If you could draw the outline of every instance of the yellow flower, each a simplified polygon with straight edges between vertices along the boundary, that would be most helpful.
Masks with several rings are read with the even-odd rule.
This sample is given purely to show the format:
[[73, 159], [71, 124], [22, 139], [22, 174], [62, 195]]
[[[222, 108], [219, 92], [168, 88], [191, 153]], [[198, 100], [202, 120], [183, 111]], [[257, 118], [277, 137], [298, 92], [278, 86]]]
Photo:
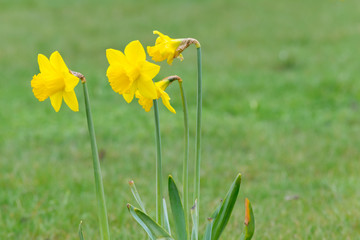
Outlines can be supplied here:
[[160, 70], [160, 66], [146, 61], [146, 54], [143, 47], [140, 42], [137, 40], [129, 43], [125, 49], [124, 54], [120, 51], [112, 49], [106, 49], [106, 55], [110, 65], [107, 70], [107, 76], [113, 90], [118, 93], [123, 95], [124, 99], [129, 103], [133, 100], [135, 92], [139, 91], [141, 95], [151, 99], [156, 99], [157, 95], [156, 89], [152, 79], [157, 75]]
[[79, 79], [70, 73], [66, 65], [58, 51], [56, 51], [50, 55], [50, 60], [45, 56], [41, 54], [38, 55], [38, 61], [40, 72], [39, 74], [33, 76], [31, 83], [31, 87], [33, 88], [33, 92], [35, 96], [39, 101], [43, 101], [49, 97], [52, 105], [56, 112], [58, 112], [62, 104], [62, 98], [72, 111], [79, 111], [79, 108], [77, 98], [74, 89], [78, 83]]
[[[174, 108], [170, 105], [170, 99], [169, 95], [165, 92], [165, 90], [169, 85], [171, 81], [167, 78], [155, 83], [155, 85], [157, 93], [157, 99], [161, 98], [163, 103], [168, 109], [170, 111], [175, 114], [176, 112]], [[144, 108], [146, 112], [149, 112], [151, 108], [153, 105], [153, 99], [147, 98], [143, 96], [137, 91], [136, 94], [136, 98], [140, 99], [138, 101], [140, 105]]]
[[151, 59], [158, 62], [167, 59], [167, 64], [171, 65], [174, 58], [178, 57], [182, 60], [183, 60], [183, 56], [182, 56], [181, 52], [177, 51], [178, 48], [183, 41], [183, 39], [173, 39], [168, 36], [163, 34], [158, 31], [153, 31], [154, 34], [158, 34], [160, 36], [156, 39], [155, 46], [150, 47], [149, 45], [147, 48], [148, 54], [153, 58]]

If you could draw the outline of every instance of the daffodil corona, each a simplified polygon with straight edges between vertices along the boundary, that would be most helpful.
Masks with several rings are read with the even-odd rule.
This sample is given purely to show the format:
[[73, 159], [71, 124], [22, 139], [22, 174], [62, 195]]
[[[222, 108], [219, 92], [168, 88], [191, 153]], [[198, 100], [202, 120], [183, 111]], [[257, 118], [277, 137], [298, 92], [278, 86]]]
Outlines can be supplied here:
[[[174, 108], [170, 105], [170, 99], [169, 95], [165, 92], [165, 90], [169, 85], [172, 82], [167, 78], [155, 83], [155, 85], [157, 93], [157, 99], [161, 98], [163, 103], [167, 108], [170, 111], [175, 114], [176, 112]], [[143, 96], [137, 91], [136, 94], [136, 98], [140, 99], [138, 101], [140, 105], [144, 108], [146, 112], [149, 112], [151, 108], [153, 105], [153, 99], [147, 98]]]
[[33, 88], [33, 92], [35, 96], [39, 101], [43, 101], [50, 97], [51, 104], [57, 113], [62, 105], [62, 98], [72, 111], [79, 111], [79, 107], [76, 95], [74, 89], [79, 82], [78, 78], [71, 74], [69, 70], [58, 51], [53, 52], [49, 59], [45, 56], [41, 54], [38, 55], [38, 61], [40, 72], [39, 74], [33, 76], [31, 83], [31, 87]]
[[157, 91], [152, 79], [157, 75], [160, 70], [160, 66], [146, 61], [146, 54], [143, 47], [140, 42], [137, 40], [131, 42], [127, 45], [123, 54], [121, 51], [113, 49], [107, 49], [106, 54], [108, 61], [110, 65], [107, 70], [107, 76], [113, 90], [118, 93], [123, 95], [124, 99], [129, 103], [133, 100], [136, 90], [143, 96], [150, 99], [157, 99]]

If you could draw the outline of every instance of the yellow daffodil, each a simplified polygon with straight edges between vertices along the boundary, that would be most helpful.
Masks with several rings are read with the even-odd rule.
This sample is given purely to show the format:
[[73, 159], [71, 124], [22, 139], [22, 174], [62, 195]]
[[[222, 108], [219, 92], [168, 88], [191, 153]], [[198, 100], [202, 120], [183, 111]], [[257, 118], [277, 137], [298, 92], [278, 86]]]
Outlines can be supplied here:
[[[155, 83], [156, 91], [157, 91], [157, 95], [156, 99], [157, 99], [161, 98], [163, 103], [168, 109], [170, 111], [175, 114], [176, 112], [174, 108], [170, 105], [170, 99], [169, 95], [165, 92], [165, 90], [169, 85], [172, 82], [167, 78]], [[153, 105], [153, 99], [147, 98], [141, 95], [139, 91], [137, 91], [136, 94], [136, 98], [140, 99], [138, 101], [140, 105], [144, 108], [146, 112], [149, 112], [151, 108]]]
[[140, 42], [137, 40], [129, 43], [125, 48], [124, 55], [120, 50], [108, 49], [106, 51], [106, 55], [110, 65], [107, 70], [107, 76], [113, 90], [118, 93], [123, 95], [124, 99], [129, 103], [133, 100], [135, 92], [138, 91], [143, 96], [150, 99], [156, 99], [157, 95], [157, 91], [152, 80], [158, 73], [160, 69], [160, 66], [146, 61], [146, 54], [143, 47]]
[[70, 73], [69, 70], [58, 51], [56, 51], [50, 55], [50, 60], [45, 56], [41, 54], [38, 55], [38, 61], [40, 72], [39, 74], [33, 76], [31, 83], [35, 97], [40, 101], [44, 101], [49, 97], [52, 105], [56, 112], [58, 112], [62, 104], [62, 98], [72, 111], [79, 111], [79, 108], [77, 98], [74, 89], [78, 83], [79, 79]]
[[173, 59], [177, 57], [183, 60], [183, 57], [181, 53], [178, 49], [180, 45], [183, 41], [185, 39], [173, 39], [168, 36], [163, 34], [158, 31], [153, 31], [154, 34], [158, 34], [160, 36], [156, 39], [155, 46], [148, 46], [147, 48], [148, 54], [153, 58], [151, 59], [158, 62], [167, 59], [167, 63], [171, 66]]

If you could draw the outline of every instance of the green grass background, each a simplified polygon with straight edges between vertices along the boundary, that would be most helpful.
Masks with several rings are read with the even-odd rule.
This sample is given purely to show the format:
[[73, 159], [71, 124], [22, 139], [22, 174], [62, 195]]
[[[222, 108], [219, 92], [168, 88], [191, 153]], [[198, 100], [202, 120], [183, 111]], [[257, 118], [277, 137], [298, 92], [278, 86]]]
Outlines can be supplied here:
[[[127, 184], [127, 180], [134, 179], [148, 210], [154, 214], [155, 198], [155, 152], [153, 114], [144, 112], [136, 102], [129, 105], [109, 87], [105, 74], [108, 65], [105, 55], [106, 48], [124, 49], [128, 42], [138, 39], [146, 46], [153, 45], [155, 38], [151, 31], [158, 30], [174, 37], [192, 37], [201, 41], [203, 52], [203, 127], [201, 228], [238, 172], [242, 172], [242, 186], [237, 205], [222, 239], [238, 239], [242, 229], [244, 210], [243, 203], [245, 196], [252, 201], [256, 219], [255, 239], [359, 239], [360, 233], [360, 118], [359, 109], [360, 43], [359, 0], [249, 1], [241, 0], [225, 1], [84, 1], [0, 0], [0, 239], [77, 239], [78, 223], [83, 220], [86, 239], [99, 239], [91, 156], [81, 86], [76, 89], [81, 111], [75, 114], [64, 104], [59, 113], [55, 113], [48, 100], [40, 103], [32, 94], [30, 83], [33, 75], [38, 73], [37, 53], [48, 55], [58, 49], [69, 67], [86, 75], [90, 92], [99, 149], [104, 153], [102, 166], [112, 239], [146, 239], [143, 232], [127, 211], [126, 202], [134, 202]], [[183, 143], [181, 103], [178, 86], [173, 85], [168, 88], [174, 108], [179, 112], [175, 116], [161, 106], [161, 129], [163, 146], [164, 178], [171, 173], [180, 186]], [[163, 63], [158, 79], [176, 73], [183, 78], [189, 104], [192, 138], [195, 133], [196, 53], [193, 46], [184, 52], [185, 61], [174, 60], [173, 67]], [[298, 196], [298, 200], [285, 200], [290, 196]]]

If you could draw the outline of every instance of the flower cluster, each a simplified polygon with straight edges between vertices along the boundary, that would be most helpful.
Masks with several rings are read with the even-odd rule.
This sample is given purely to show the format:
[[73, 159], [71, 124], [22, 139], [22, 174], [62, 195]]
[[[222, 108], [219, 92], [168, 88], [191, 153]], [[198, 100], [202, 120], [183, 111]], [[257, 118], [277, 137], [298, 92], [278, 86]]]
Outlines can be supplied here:
[[[153, 105], [153, 100], [161, 98], [163, 103], [171, 112], [176, 113], [174, 109], [170, 104], [170, 96], [164, 91], [172, 81], [165, 79], [154, 83], [153, 80], [160, 71], [160, 66], [146, 60], [146, 53], [140, 41], [136, 40], [129, 43], [125, 48], [124, 53], [118, 50], [110, 49], [106, 49], [106, 55], [109, 65], [106, 74], [113, 90], [123, 96], [127, 103], [131, 103], [135, 96], [140, 104], [148, 113]], [[58, 51], [56, 51], [50, 56], [50, 60], [40, 53], [38, 59], [40, 73], [34, 76], [31, 83], [35, 97], [40, 101], [50, 98], [51, 103], [56, 112], [61, 108], [62, 98], [72, 111], [79, 111], [78, 103], [74, 89], [79, 81], [78, 76], [74, 76], [72, 72], [67, 67]], [[154, 61], [158, 62], [166, 59], [167, 63], [171, 65], [174, 58], [178, 58], [183, 59], [181, 52], [183, 50], [181, 47], [186, 39], [173, 39], [157, 31], [152, 32], [159, 35], [154, 46], [148, 46], [147, 51]]]

